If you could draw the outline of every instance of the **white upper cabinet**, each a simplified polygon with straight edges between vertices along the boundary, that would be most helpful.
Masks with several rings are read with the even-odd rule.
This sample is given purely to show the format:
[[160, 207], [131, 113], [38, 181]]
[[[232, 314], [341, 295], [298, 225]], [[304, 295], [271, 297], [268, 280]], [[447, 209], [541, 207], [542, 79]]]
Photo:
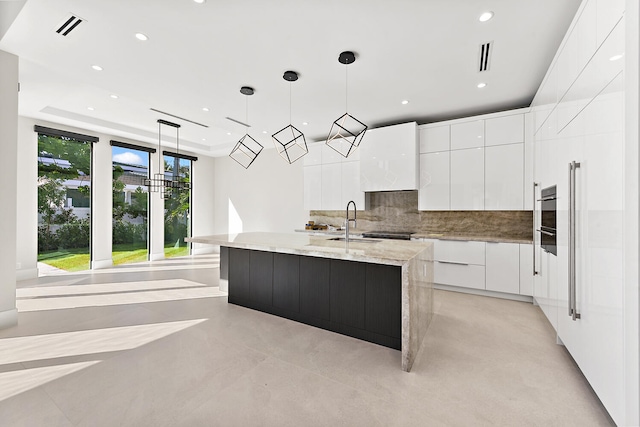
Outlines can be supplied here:
[[322, 210], [321, 199], [321, 165], [303, 166], [304, 192], [304, 210]]
[[334, 149], [322, 142], [321, 147], [321, 164], [339, 163], [343, 161], [344, 157]]
[[484, 186], [485, 210], [522, 210], [524, 207], [524, 144], [512, 144], [489, 147], [485, 148], [485, 181]]
[[484, 120], [475, 120], [471, 121], [450, 125], [450, 149], [453, 150], [464, 149], [484, 146]]
[[341, 172], [342, 168], [340, 163], [321, 164], [321, 202], [322, 210], [338, 210], [343, 209], [341, 192], [342, 192]]
[[317, 143], [315, 144], [308, 144], [308, 153], [303, 156], [303, 165], [306, 166], [319, 165], [322, 163], [321, 158], [322, 147], [324, 144]]
[[430, 153], [450, 150], [450, 125], [443, 125], [445, 126], [440, 126], [424, 128], [420, 130], [420, 146], [419, 153]]
[[366, 192], [381, 191], [418, 190], [418, 161], [417, 126], [415, 122], [402, 124], [375, 129], [366, 132], [359, 148], [360, 154], [361, 190]]
[[464, 150], [456, 150], [450, 152], [451, 177], [450, 188], [450, 210], [484, 210], [484, 148], [473, 148]]
[[486, 243], [486, 290], [516, 294], [519, 294], [520, 290], [519, 282], [520, 280], [520, 263], [519, 244], [507, 243]]
[[489, 119], [485, 120], [485, 146], [490, 146], [517, 143], [524, 143], [524, 114], [518, 114], [514, 115]]
[[353, 200], [356, 204], [357, 209], [364, 210], [365, 206], [365, 193], [360, 190], [360, 165], [359, 161], [345, 161], [341, 163], [341, 196], [342, 208], [345, 208], [348, 202]]
[[444, 151], [442, 152], [420, 154], [420, 186], [418, 194], [418, 210], [450, 210], [450, 151]]

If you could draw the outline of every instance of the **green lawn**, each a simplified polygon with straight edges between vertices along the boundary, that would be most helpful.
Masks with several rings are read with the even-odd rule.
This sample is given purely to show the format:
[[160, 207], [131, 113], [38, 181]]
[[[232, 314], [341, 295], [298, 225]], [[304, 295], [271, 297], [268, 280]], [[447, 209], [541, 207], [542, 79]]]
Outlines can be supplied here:
[[[76, 249], [68, 249], [45, 252], [38, 255], [38, 261], [69, 272], [88, 270], [90, 265], [90, 257], [88, 248], [80, 248]], [[112, 254], [113, 264], [117, 265], [147, 261], [147, 249], [145, 243], [139, 244], [121, 244], [113, 246]], [[177, 247], [173, 244], [169, 244], [164, 247], [165, 257], [170, 258], [189, 255], [189, 248], [186, 246]]]

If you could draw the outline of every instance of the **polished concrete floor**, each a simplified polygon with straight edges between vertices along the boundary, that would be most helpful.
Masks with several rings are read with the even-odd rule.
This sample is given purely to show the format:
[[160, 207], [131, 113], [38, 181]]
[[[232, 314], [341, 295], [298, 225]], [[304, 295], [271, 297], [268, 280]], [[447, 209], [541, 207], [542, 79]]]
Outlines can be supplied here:
[[217, 257], [200, 256], [20, 282], [18, 292], [19, 326], [0, 331], [0, 426], [464, 426], [601, 426], [612, 422], [564, 348], [556, 344], [555, 335], [539, 309], [530, 304], [444, 291], [436, 291], [436, 315], [411, 373], [400, 371], [401, 352], [228, 304], [217, 286]]

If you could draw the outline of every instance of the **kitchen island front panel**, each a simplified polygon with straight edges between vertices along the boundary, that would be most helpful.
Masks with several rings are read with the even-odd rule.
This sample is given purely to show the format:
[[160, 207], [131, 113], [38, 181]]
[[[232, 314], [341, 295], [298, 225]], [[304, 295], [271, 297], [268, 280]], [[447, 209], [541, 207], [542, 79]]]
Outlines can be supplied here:
[[312, 236], [300, 234], [268, 233], [242, 233], [235, 235], [219, 235], [188, 238], [187, 241], [217, 245], [229, 256], [221, 257], [221, 262], [227, 262], [228, 266], [221, 266], [221, 271], [228, 271], [229, 302], [400, 350], [403, 370], [409, 371], [420, 348], [433, 314], [433, 243], [426, 242], [386, 240], [363, 242], [355, 239], [348, 243], [334, 240], [329, 236]]

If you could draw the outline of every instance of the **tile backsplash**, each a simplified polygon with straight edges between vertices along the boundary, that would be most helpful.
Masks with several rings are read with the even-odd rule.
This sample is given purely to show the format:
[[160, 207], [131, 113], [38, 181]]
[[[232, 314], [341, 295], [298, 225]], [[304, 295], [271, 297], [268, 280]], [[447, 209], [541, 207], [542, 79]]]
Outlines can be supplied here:
[[[531, 211], [418, 211], [418, 191], [396, 191], [367, 193], [367, 205], [364, 210], [359, 205], [357, 215], [357, 231], [387, 230], [392, 231], [413, 231], [417, 233], [437, 233], [532, 240], [533, 215]], [[317, 211], [311, 210], [309, 219], [319, 224], [329, 224], [337, 227], [343, 225], [345, 216], [345, 210], [335, 211]]]

